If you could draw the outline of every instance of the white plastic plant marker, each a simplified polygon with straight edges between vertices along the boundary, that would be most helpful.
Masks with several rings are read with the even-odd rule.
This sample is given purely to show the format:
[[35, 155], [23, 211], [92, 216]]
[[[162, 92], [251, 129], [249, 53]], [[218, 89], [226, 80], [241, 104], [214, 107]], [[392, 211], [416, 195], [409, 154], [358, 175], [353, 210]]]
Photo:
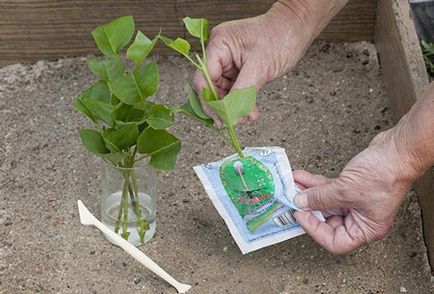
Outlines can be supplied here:
[[134, 258], [154, 273], [163, 279], [177, 289], [178, 293], [186, 293], [191, 287], [191, 285], [181, 283], [177, 281], [146, 255], [144, 253], [117, 234], [102, 223], [85, 207], [81, 200], [78, 200], [78, 204], [80, 219], [81, 223], [86, 226], [91, 225], [95, 226], [106, 235], [111, 238], [114, 243], [123, 249]]

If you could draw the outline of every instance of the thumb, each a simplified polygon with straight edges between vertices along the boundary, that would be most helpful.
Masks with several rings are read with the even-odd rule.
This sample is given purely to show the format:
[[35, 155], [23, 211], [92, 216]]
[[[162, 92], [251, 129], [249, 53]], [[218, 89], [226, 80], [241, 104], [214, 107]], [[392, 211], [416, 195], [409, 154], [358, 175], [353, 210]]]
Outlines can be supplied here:
[[251, 62], [247, 62], [247, 63], [243, 65], [240, 69], [239, 73], [234, 83], [232, 88], [237, 89], [241, 89], [248, 88], [254, 86], [258, 92], [263, 85], [264, 85], [264, 83], [260, 77], [260, 74], [264, 74], [262, 72], [255, 63]]
[[346, 206], [342, 196], [342, 190], [333, 180], [331, 182], [308, 189], [304, 190], [296, 195], [294, 198], [294, 202], [296, 206], [300, 209], [305, 211], [316, 210], [325, 211], [331, 209], [338, 208], [342, 208]]
[[[258, 73], [260, 72], [257, 67], [252, 63], [248, 63], [245, 65], [243, 65], [233, 85], [232, 89], [242, 89], [254, 86], [257, 92], [261, 89], [264, 83], [260, 77], [259, 79]], [[250, 121], [254, 121], [258, 120], [259, 116], [259, 111], [256, 105], [253, 110], [249, 115], [248, 118]]]

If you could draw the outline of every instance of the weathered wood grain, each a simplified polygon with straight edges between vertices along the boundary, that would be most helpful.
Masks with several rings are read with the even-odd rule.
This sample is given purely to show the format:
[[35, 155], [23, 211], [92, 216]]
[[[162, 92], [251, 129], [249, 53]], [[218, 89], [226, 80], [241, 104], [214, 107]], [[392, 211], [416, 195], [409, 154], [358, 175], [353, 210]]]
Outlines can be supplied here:
[[[411, 18], [410, 9], [407, 1], [395, 0], [379, 0], [375, 40], [380, 61], [386, 88], [391, 104], [395, 120], [398, 121], [412, 106], [422, 96], [423, 92], [428, 86], [428, 78], [415, 29]], [[433, 269], [434, 261], [434, 179], [431, 170], [415, 183], [414, 187], [418, 195], [422, 213], [425, 240], [427, 247], [431, 265]]]
[[[270, 0], [241, 0], [237, 1], [225, 0], [206, 1], [194, 0], [162, 0], [158, 1], [144, 0], [125, 0], [121, 1], [111, 0], [102, 1], [96, 0], [73, 0], [69, 1], [49, 0], [0, 0], [0, 66], [7, 64], [21, 62], [32, 62], [39, 59], [54, 59], [66, 56], [77, 56], [96, 52], [90, 33], [93, 28], [120, 15], [132, 14], [135, 18], [138, 28], [147, 34], [152, 35], [158, 32], [161, 27], [168, 36], [177, 36], [186, 34], [181, 22], [184, 16], [203, 17], [209, 18], [212, 25], [228, 20], [243, 18], [260, 14], [266, 11], [274, 1]], [[372, 40], [374, 32], [376, 7], [376, 0], [351, 0], [347, 6], [324, 31], [320, 38], [336, 41], [349, 41]], [[164, 49], [159, 46], [159, 52], [164, 54]]]

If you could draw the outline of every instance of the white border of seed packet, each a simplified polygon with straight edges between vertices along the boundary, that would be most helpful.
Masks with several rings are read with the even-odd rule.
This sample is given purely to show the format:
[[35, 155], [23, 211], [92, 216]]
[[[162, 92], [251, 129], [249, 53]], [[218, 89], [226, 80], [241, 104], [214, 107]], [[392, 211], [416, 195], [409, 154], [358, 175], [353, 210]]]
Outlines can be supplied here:
[[[230, 232], [241, 251], [244, 254], [275, 244], [282, 242], [305, 233], [305, 231], [300, 227], [282, 231], [270, 236], [267, 236], [254, 241], [246, 242], [242, 237], [235, 224], [230, 217], [227, 211], [216, 194], [209, 180], [204, 171], [202, 166], [195, 166], [194, 169], [205, 189], [211, 201], [226, 224]], [[285, 152], [285, 149], [280, 147], [258, 147], [254, 148], [245, 148], [244, 151], [248, 152], [249, 150], [266, 149], [272, 148], [279, 151], [276, 155], [278, 162], [282, 163], [283, 178], [287, 180], [287, 187], [291, 187], [291, 191], [287, 194], [291, 195], [289, 201], [293, 202], [293, 199], [296, 193], [291, 167]], [[323, 215], [319, 212], [314, 214], [321, 220], [324, 221]]]

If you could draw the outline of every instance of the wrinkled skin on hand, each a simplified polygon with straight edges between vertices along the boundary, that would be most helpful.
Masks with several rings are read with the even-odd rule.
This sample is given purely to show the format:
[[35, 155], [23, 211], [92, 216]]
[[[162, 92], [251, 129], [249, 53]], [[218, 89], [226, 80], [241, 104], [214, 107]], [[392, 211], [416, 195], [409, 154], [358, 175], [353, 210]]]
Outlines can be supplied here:
[[[390, 229], [394, 221], [396, 213], [413, 181], [420, 177], [434, 162], [434, 119], [432, 114], [434, 107], [434, 81], [423, 96], [399, 122], [395, 127], [379, 134], [375, 137], [367, 148], [353, 158], [345, 167], [338, 177], [332, 179], [317, 175], [313, 175], [305, 171], [294, 171], [294, 177], [295, 181], [308, 188], [294, 197], [295, 204], [304, 211], [294, 213], [297, 219], [308, 234], [323, 247], [332, 253], [341, 254], [349, 252], [366, 243], [372, 242], [383, 238]], [[311, 210], [322, 210], [327, 218], [326, 222], [321, 222], [312, 215]]]
[[[295, 65], [303, 55], [310, 42], [311, 36], [308, 26], [304, 25], [298, 15], [291, 16], [285, 11], [271, 8], [266, 14], [251, 18], [223, 23], [215, 27], [211, 32], [206, 51], [208, 68], [211, 79], [214, 83], [219, 96], [223, 97], [233, 88], [240, 89], [255, 86], [258, 91], [265, 83], [282, 75]], [[197, 70], [194, 80], [195, 89], [197, 93], [201, 93], [201, 88], [209, 88], [201, 72]], [[243, 118], [242, 122], [248, 120], [257, 120], [260, 112], [256, 108], [247, 118]], [[203, 109], [219, 124], [218, 118], [209, 109], [204, 102]]]
[[[295, 204], [304, 211], [296, 212], [295, 216], [310, 236], [326, 249], [335, 254], [342, 254], [353, 250], [364, 244], [383, 238], [393, 223], [396, 213], [412, 182], [434, 163], [434, 96], [434, 82], [423, 99], [420, 99], [407, 115], [392, 129], [378, 135], [367, 148], [351, 160], [338, 177], [333, 179], [311, 174], [305, 171], [294, 171], [295, 181], [308, 188], [295, 197]], [[216, 27], [212, 30], [207, 48], [207, 62], [210, 75], [219, 96], [223, 97], [233, 88], [246, 88], [254, 85], [258, 91], [267, 82], [280, 76], [292, 68], [301, 59], [310, 43], [341, 8], [346, 4], [347, 0], [322, 1], [318, 0], [278, 0], [266, 14], [257, 17], [224, 23]], [[196, 92], [200, 94], [202, 89], [208, 87], [202, 73], [196, 72], [194, 82]], [[328, 218], [326, 222], [321, 222], [312, 215], [311, 210], [322, 210]], [[241, 122], [258, 119], [260, 111], [256, 108], [247, 118], [243, 118]], [[210, 111], [206, 103], [202, 103], [204, 110], [213, 118], [217, 125], [221, 125], [217, 116]]]
[[[390, 229], [394, 221], [396, 213], [404, 198], [413, 179], [399, 172], [405, 170], [412, 174], [412, 166], [406, 165], [406, 161], [393, 143], [393, 129], [378, 135], [367, 148], [352, 159], [345, 167], [339, 176], [333, 179], [318, 175], [313, 175], [306, 171], [294, 171], [294, 180], [308, 188], [300, 194], [296, 195], [295, 204], [306, 211], [297, 212], [295, 216], [307, 233], [317, 242], [326, 249], [335, 254], [341, 254], [349, 252], [363, 245], [383, 238]], [[327, 220], [323, 223], [314, 217], [310, 210], [318, 210], [323, 211]]]

